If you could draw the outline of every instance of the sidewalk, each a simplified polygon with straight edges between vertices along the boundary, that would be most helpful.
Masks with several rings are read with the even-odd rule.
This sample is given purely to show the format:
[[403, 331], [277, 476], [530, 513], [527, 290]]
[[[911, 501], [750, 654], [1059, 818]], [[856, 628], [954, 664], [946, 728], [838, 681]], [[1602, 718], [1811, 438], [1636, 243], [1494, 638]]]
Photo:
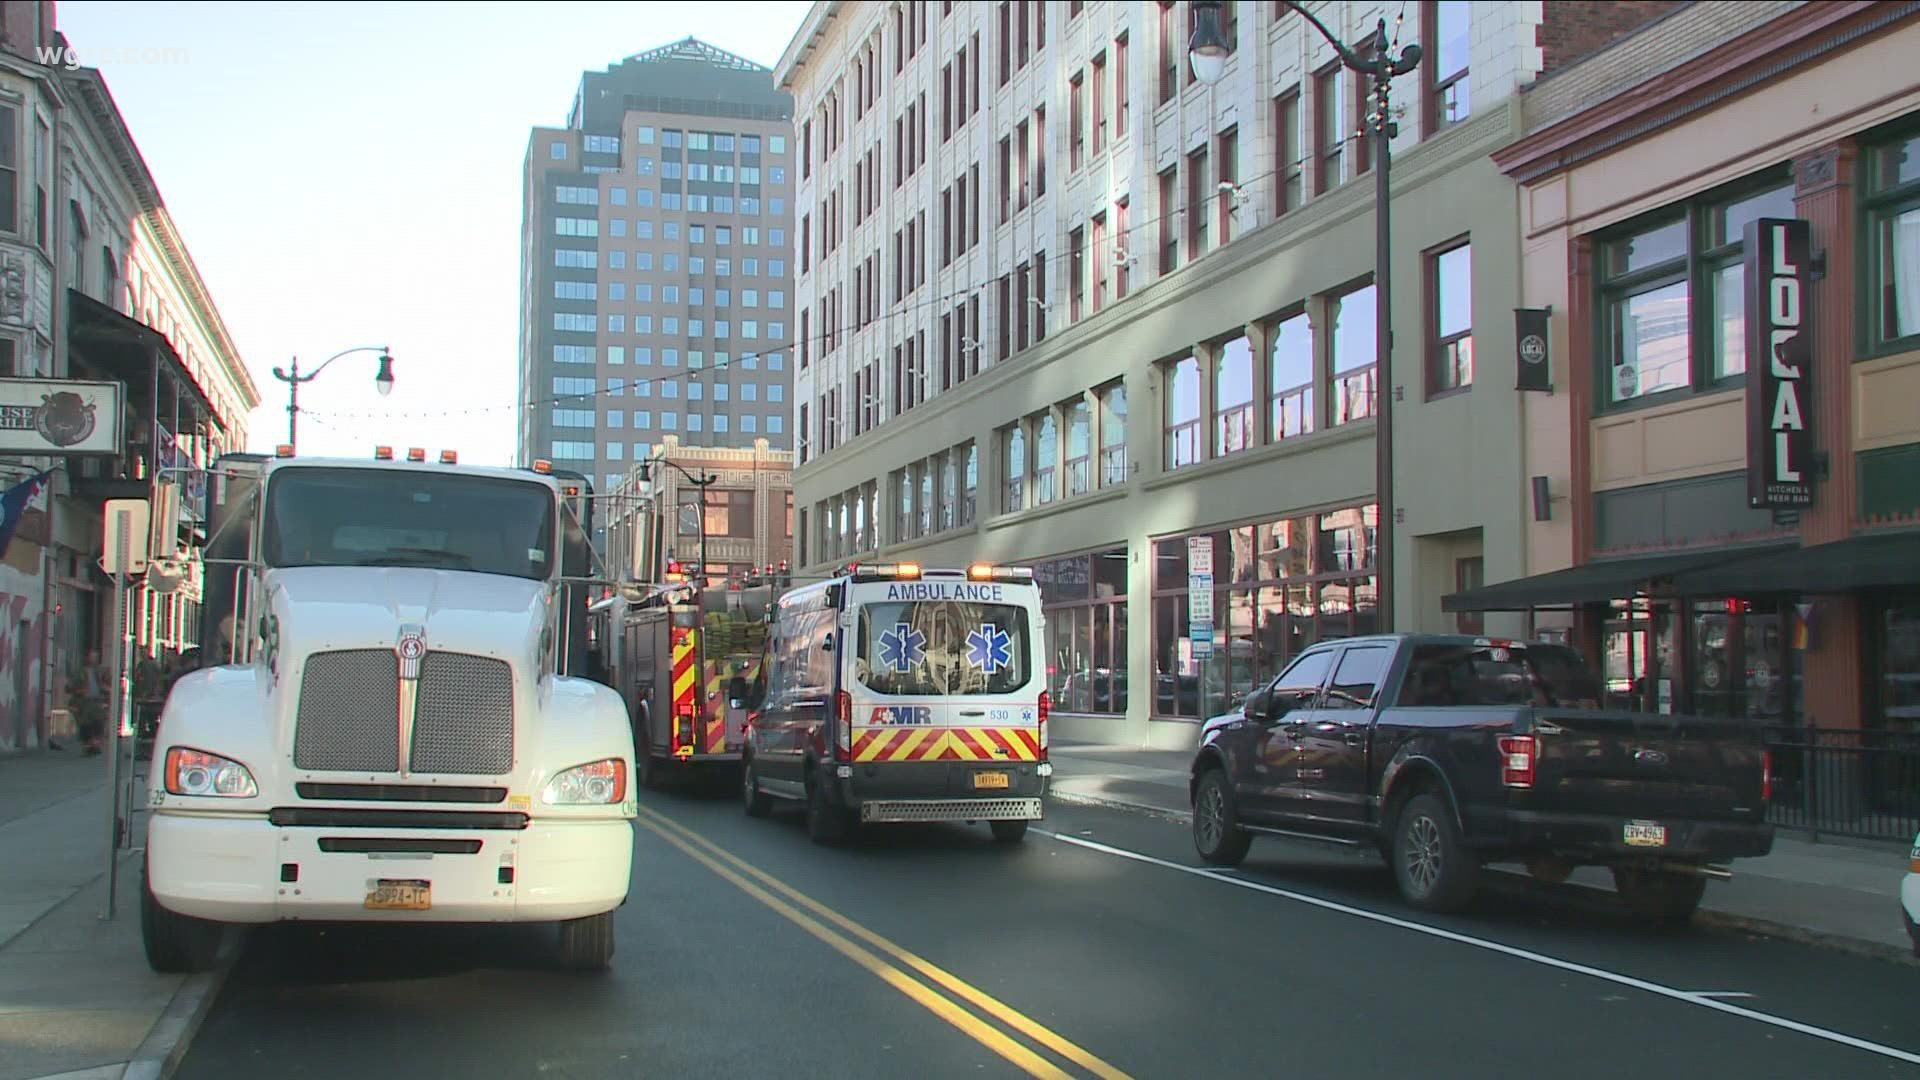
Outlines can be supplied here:
[[[63, 752], [35, 751], [0, 757], [0, 1080], [155, 1078], [165, 1073], [171, 1052], [189, 1031], [193, 1014], [211, 1000], [215, 976], [160, 976], [148, 969], [141, 944], [139, 900], [140, 850], [120, 852], [114, 919], [103, 920], [106, 889], [106, 845], [110, 828], [106, 757], [84, 757], [72, 746]], [[145, 813], [135, 817], [135, 837], [144, 832]], [[136, 806], [144, 805], [144, 784], [135, 785]]]
[[[1899, 916], [1899, 886], [1909, 863], [1904, 845], [1871, 846], [1832, 842], [1814, 843], [1781, 833], [1768, 857], [1734, 861], [1732, 881], [1710, 882], [1701, 909], [1703, 922], [1911, 962], [1912, 947]], [[1190, 821], [1188, 787], [1190, 753], [1055, 741], [1049, 749], [1055, 771], [1050, 791], [1062, 800], [1108, 804], [1155, 813], [1183, 822]], [[1565, 887], [1613, 893], [1611, 874], [1590, 866], [1576, 871]]]

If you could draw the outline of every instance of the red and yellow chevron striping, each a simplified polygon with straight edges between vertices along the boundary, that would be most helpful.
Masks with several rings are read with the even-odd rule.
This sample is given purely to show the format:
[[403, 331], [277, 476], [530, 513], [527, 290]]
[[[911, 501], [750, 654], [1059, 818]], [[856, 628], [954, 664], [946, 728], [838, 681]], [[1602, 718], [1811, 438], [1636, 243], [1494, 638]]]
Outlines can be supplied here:
[[672, 651], [672, 689], [673, 715], [677, 717], [691, 713], [698, 716], [696, 659], [698, 651], [698, 631], [690, 629], [676, 627], [673, 632]]
[[1031, 762], [1039, 759], [1038, 730], [1025, 728], [976, 728], [881, 727], [856, 730], [851, 754], [856, 762], [933, 761]]

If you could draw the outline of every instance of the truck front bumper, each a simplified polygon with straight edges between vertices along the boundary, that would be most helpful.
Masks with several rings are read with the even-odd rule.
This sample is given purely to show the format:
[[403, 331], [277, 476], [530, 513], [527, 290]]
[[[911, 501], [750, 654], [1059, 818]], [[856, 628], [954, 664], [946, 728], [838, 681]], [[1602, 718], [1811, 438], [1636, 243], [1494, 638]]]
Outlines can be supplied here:
[[[861, 821], [875, 823], [1040, 820], [1043, 816], [1043, 801], [1052, 768], [1048, 762], [890, 762], [828, 765], [836, 777], [833, 789], [840, 804], [858, 811]], [[985, 777], [1004, 777], [1005, 787], [981, 787]]]
[[[633, 842], [632, 826], [627, 820], [535, 820], [522, 830], [414, 829], [278, 826], [264, 818], [156, 812], [150, 823], [147, 842], [148, 885], [162, 906], [180, 914], [231, 923], [263, 923], [287, 920], [441, 922], [520, 922], [569, 920], [611, 911], [625, 901], [629, 887]], [[427, 881], [426, 906], [419, 910], [368, 907], [377, 881]], [[380, 851], [383, 841], [387, 847], [439, 846], [450, 851]]]
[[1627, 825], [1640, 819], [1608, 814], [1589, 814], [1489, 808], [1467, 821], [1468, 845], [1505, 854], [1550, 854], [1577, 857], [1597, 862], [1624, 862], [1646, 859], [1698, 862], [1717, 862], [1735, 858], [1761, 857], [1771, 852], [1775, 827], [1763, 821], [1711, 820], [1666, 817], [1649, 823], [1664, 826], [1664, 843], [1630, 844], [1626, 841]]

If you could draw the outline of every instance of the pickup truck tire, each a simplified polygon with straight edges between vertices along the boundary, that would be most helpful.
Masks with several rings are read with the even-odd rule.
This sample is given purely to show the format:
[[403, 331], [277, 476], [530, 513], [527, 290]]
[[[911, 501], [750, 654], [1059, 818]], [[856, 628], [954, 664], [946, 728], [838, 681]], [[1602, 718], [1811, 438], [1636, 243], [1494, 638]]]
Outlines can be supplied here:
[[559, 958], [562, 965], [568, 969], [584, 971], [603, 970], [610, 966], [615, 949], [614, 932], [614, 912], [561, 922], [559, 929]]
[[854, 823], [850, 811], [831, 802], [825, 785], [815, 781], [810, 775], [808, 783], [805, 823], [809, 837], [816, 843], [826, 846], [835, 846], [845, 843], [852, 833]]
[[1251, 835], [1238, 826], [1236, 814], [1223, 770], [1215, 766], [1203, 773], [1196, 785], [1192, 819], [1193, 836], [1198, 854], [1206, 861], [1215, 865], [1234, 866], [1243, 861], [1250, 847]]
[[145, 861], [143, 859], [141, 887], [141, 926], [144, 949], [150, 966], [155, 972], [166, 974], [191, 974], [207, 971], [215, 964], [224, 929], [221, 924], [172, 912], [159, 904], [149, 885]]
[[1706, 879], [1698, 876], [1628, 867], [1614, 867], [1613, 872], [1616, 889], [1635, 916], [1657, 927], [1668, 929], [1684, 927], [1689, 923], [1704, 894]]
[[741, 764], [741, 787], [744, 812], [751, 817], [767, 817], [771, 808], [771, 797], [761, 789], [750, 757]]
[[1429, 792], [1415, 795], [1404, 805], [1395, 821], [1390, 860], [1400, 892], [1408, 904], [1425, 911], [1440, 913], [1457, 911], [1467, 906], [1476, 890], [1480, 864], [1464, 843], [1448, 803], [1440, 796]]

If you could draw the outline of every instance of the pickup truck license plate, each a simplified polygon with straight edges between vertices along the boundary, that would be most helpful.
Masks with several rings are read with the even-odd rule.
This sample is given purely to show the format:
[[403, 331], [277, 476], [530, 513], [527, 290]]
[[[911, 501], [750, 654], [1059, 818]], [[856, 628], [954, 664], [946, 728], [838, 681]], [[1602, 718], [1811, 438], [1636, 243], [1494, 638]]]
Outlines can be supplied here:
[[1010, 785], [1010, 777], [1007, 772], [999, 771], [973, 773], [973, 784], [976, 789], [1007, 789]]
[[366, 894], [364, 908], [375, 910], [428, 910], [431, 906], [431, 882], [420, 879], [377, 879]]
[[1629, 821], [1624, 826], [1624, 841], [1628, 846], [1645, 847], [1665, 847], [1667, 835], [1666, 827], [1662, 823], [1645, 821]]

